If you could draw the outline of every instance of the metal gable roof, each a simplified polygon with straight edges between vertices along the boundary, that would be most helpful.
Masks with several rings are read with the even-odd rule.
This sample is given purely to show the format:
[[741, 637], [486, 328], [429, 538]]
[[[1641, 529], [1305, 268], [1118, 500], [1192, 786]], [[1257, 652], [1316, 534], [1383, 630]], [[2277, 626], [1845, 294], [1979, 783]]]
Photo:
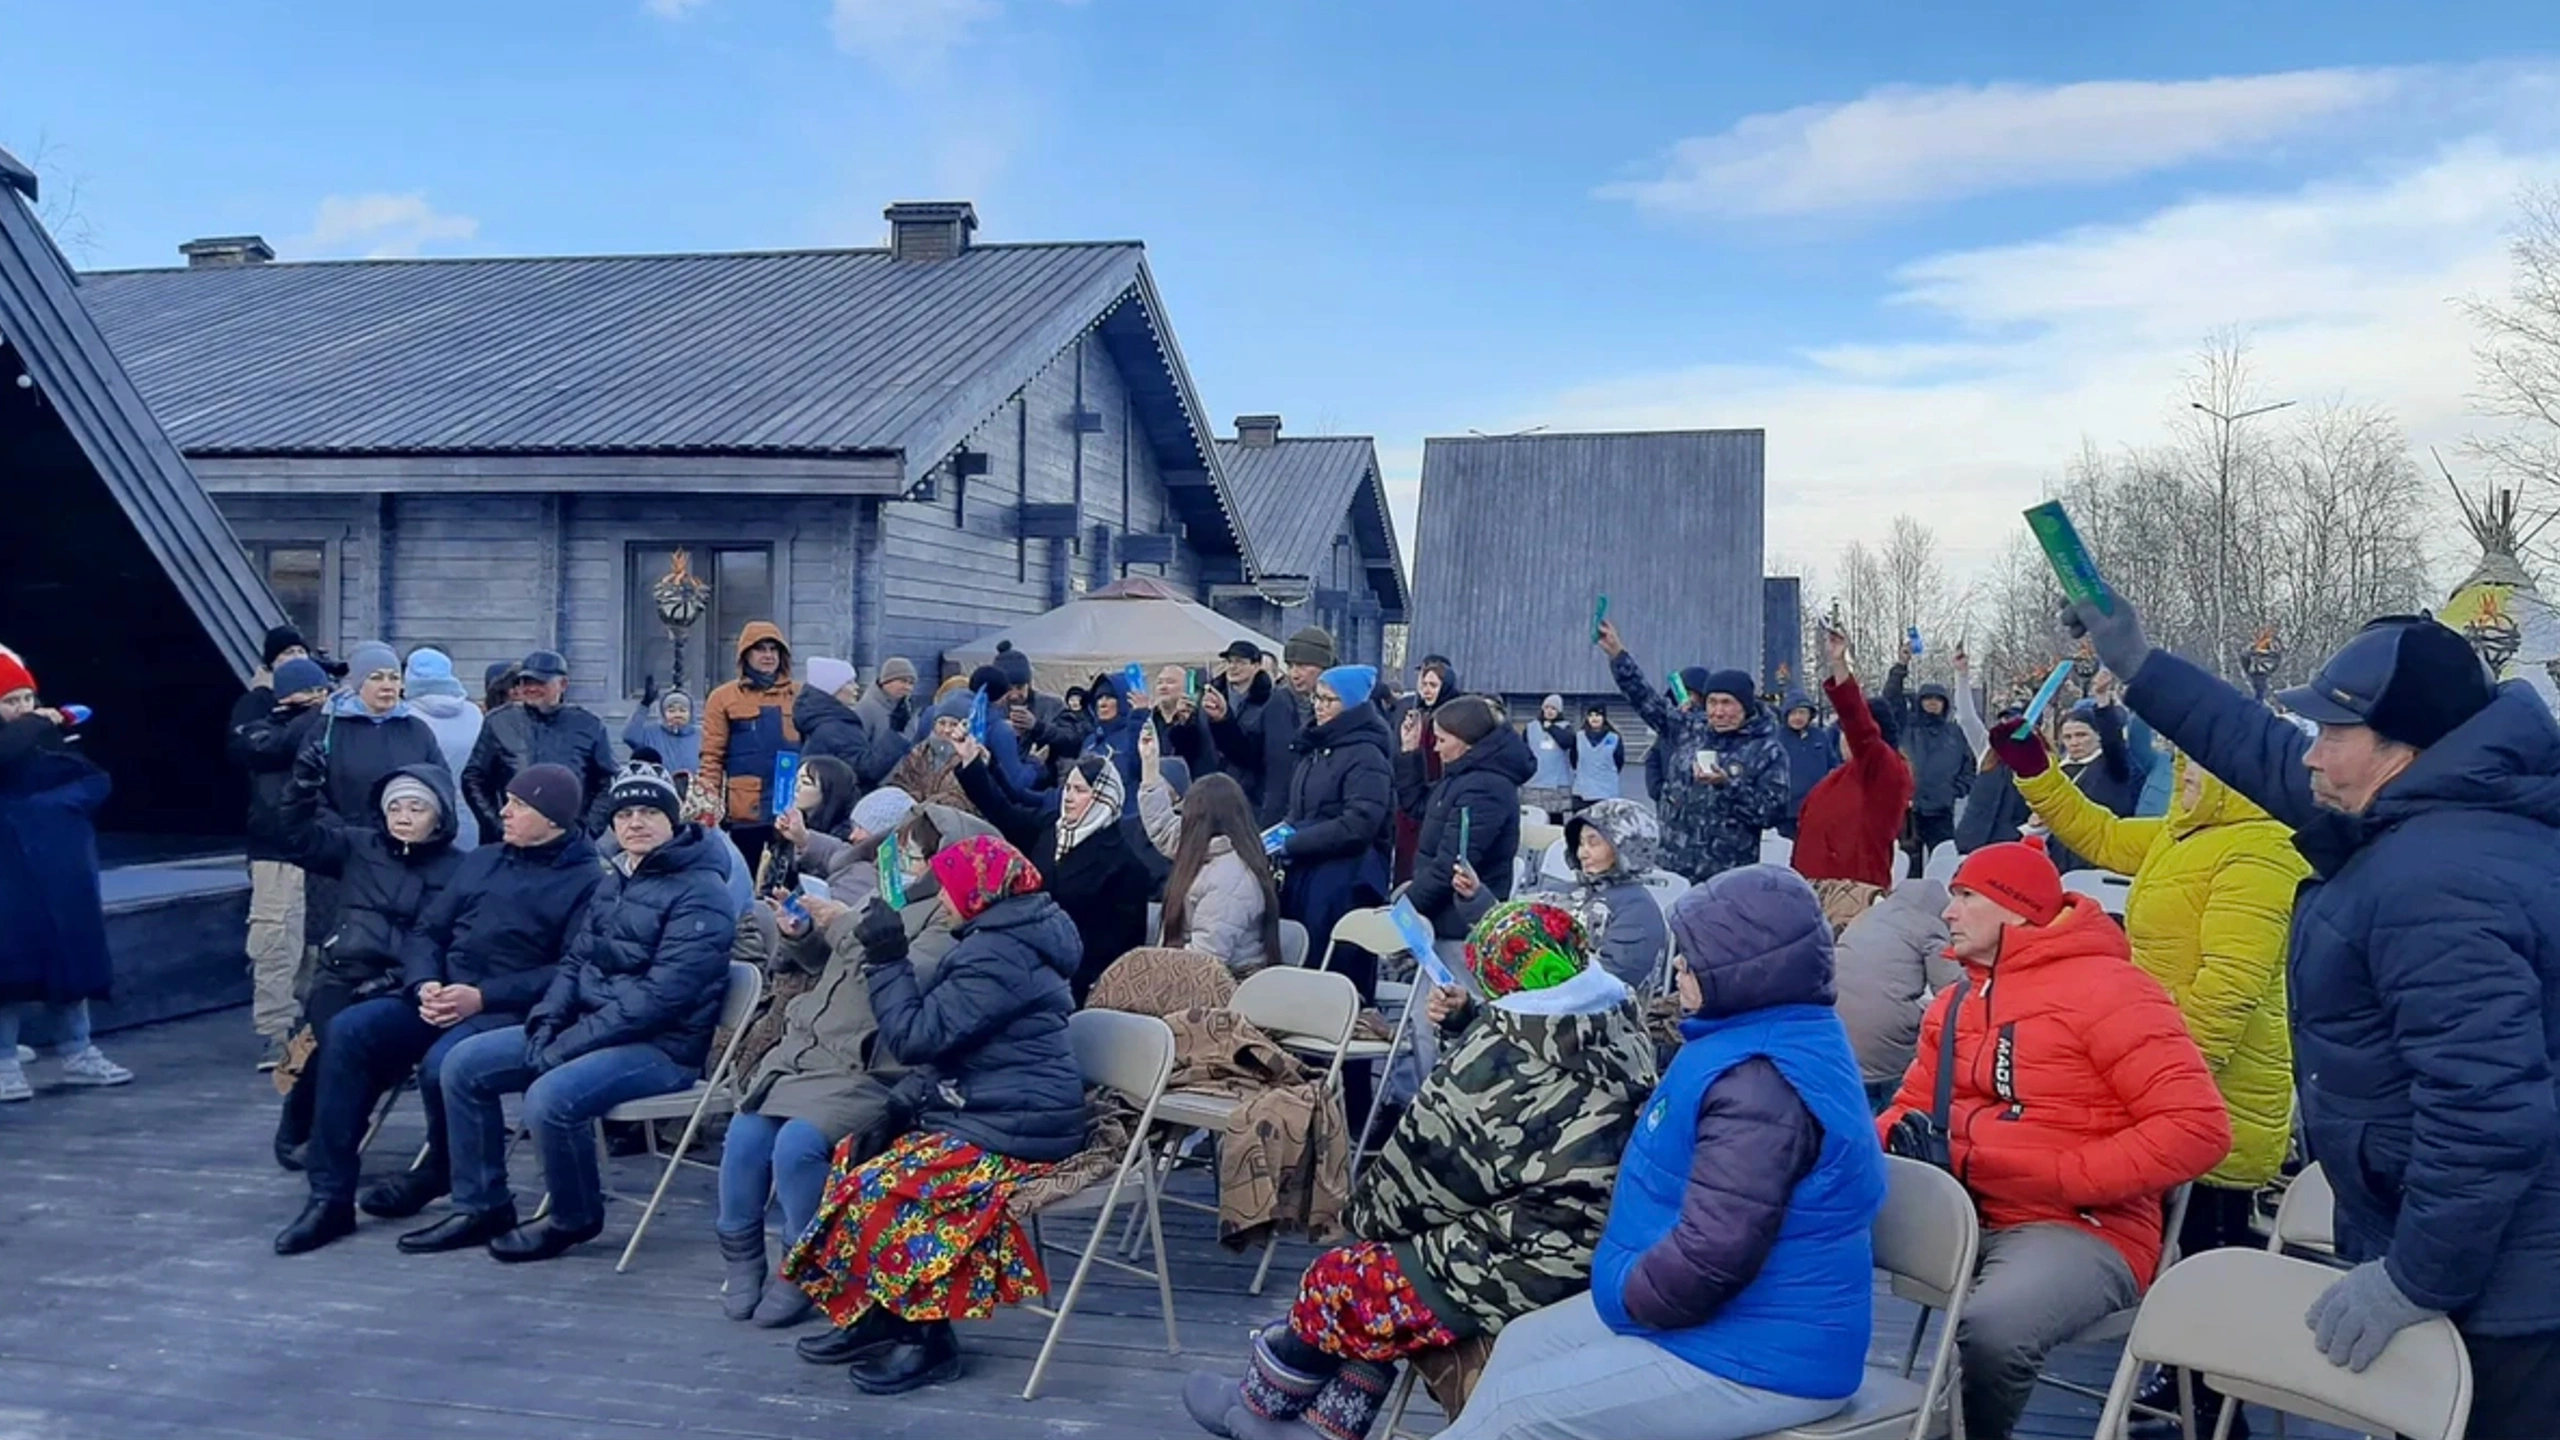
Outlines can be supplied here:
[[211, 640], [243, 681], [257, 670], [262, 634], [285, 617], [246, 559], [238, 542], [152, 414], [83, 303], [83, 289], [25, 202], [35, 194], [36, 178], [14, 157], [0, 149], [0, 336], [65, 426]]
[[1142, 423], [1168, 468], [1208, 470], [1213, 481], [1192, 519], [1205, 549], [1242, 551], [1243, 543], [1139, 243], [976, 244], [946, 261], [899, 261], [887, 249], [547, 258], [275, 263], [90, 274], [84, 282], [102, 327], [181, 447], [194, 455], [687, 453], [902, 456], [909, 480], [920, 479], [1083, 334], [1099, 330], [1130, 375]]
[[197, 454], [663, 451], [870, 453], [907, 450], [920, 471], [947, 450], [917, 445], [955, 399], [989, 393], [972, 424], [1069, 343], [1134, 285], [1142, 252], [1137, 244], [980, 246], [946, 262], [898, 262], [885, 250], [557, 258], [279, 263], [91, 274], [85, 283], [100, 324], [183, 448]]
[[1410, 606], [1401, 553], [1379, 475], [1374, 439], [1364, 436], [1281, 438], [1269, 446], [1252, 446], [1235, 439], [1219, 439], [1217, 450], [1263, 575], [1310, 576], [1322, 573], [1333, 536], [1348, 516], [1368, 554], [1382, 558], [1394, 572], [1388, 607], [1399, 618]]

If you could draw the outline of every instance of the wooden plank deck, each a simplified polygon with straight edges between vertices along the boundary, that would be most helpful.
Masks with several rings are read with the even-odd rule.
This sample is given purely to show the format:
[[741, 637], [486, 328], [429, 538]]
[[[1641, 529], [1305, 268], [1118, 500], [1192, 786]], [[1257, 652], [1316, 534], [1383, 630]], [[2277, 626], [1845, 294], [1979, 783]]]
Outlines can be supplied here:
[[[726, 1321], [717, 1308], [710, 1174], [687, 1172], [625, 1276], [611, 1268], [638, 1207], [612, 1205], [605, 1239], [553, 1264], [503, 1268], [477, 1253], [404, 1258], [390, 1247], [401, 1225], [367, 1219], [356, 1237], [306, 1257], [276, 1258], [270, 1239], [302, 1203], [303, 1179], [277, 1171], [267, 1154], [275, 1101], [240, 1013], [231, 1011], [122, 1033], [109, 1046], [140, 1078], [121, 1091], [48, 1091], [41, 1063], [36, 1101], [0, 1108], [0, 1440], [149, 1440], [180, 1436], [248, 1440], [338, 1440], [367, 1436], [639, 1440], [676, 1434], [779, 1440], [840, 1436], [991, 1440], [1196, 1436], [1177, 1395], [1188, 1369], [1235, 1366], [1249, 1328], [1278, 1314], [1309, 1247], [1285, 1247], [1266, 1298], [1246, 1295], [1254, 1260], [1218, 1250], [1210, 1217], [1178, 1208], [1167, 1211], [1183, 1355], [1166, 1354], [1152, 1284], [1097, 1269], [1039, 1402], [1018, 1399], [1047, 1322], [1014, 1311], [963, 1330], [970, 1371], [960, 1383], [886, 1401], [859, 1395], [838, 1371], [800, 1363], [784, 1334]], [[2089, 1437], [2096, 1406], [2046, 1391], [2022, 1435]], [[410, 1097], [369, 1157], [379, 1169], [403, 1163], [422, 1127]], [[1891, 1302], [1879, 1318], [1877, 1354], [1898, 1354], [1911, 1311]], [[2064, 1372], [2103, 1384], [2112, 1355], [2071, 1354]], [[617, 1184], [643, 1192], [655, 1174], [639, 1159], [614, 1163]], [[516, 1161], [521, 1193], [540, 1189], [528, 1152]], [[1082, 1238], [1083, 1221], [1054, 1224], [1051, 1239]], [[1061, 1293], [1073, 1259], [1052, 1261]]]

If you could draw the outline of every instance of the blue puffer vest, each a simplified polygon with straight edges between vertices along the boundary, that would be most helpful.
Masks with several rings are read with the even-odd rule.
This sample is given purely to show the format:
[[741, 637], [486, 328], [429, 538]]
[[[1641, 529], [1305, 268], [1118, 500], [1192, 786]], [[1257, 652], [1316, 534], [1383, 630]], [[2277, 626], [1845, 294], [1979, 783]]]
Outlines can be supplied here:
[[1614, 729], [1597, 743], [1592, 743], [1586, 729], [1579, 737], [1583, 743], [1578, 746], [1573, 782], [1573, 793], [1579, 800], [1592, 801], [1620, 798], [1622, 792], [1618, 755], [1623, 743]]
[[[1613, 1332], [1645, 1338], [1689, 1363], [1730, 1381], [1796, 1397], [1833, 1400], [1854, 1394], [1863, 1380], [1872, 1322], [1872, 1224], [1884, 1201], [1886, 1182], [1858, 1067], [1839, 1018], [1829, 1006], [1799, 1004], [1770, 1007], [1723, 1020], [1694, 1018], [1682, 1024], [1687, 1041], [1650, 1101], [1621, 1165], [1608, 1221], [1595, 1256], [1592, 1295], [1600, 1316]], [[1755, 1279], [1704, 1324], [1681, 1331], [1655, 1332], [1630, 1320], [1621, 1297], [1638, 1260], [1675, 1227], [1689, 1184], [1697, 1117], [1707, 1088], [1727, 1071], [1756, 1055], [1772, 1062], [1821, 1125], [1825, 1139], [1812, 1172], [1797, 1186], [1775, 1244]]]

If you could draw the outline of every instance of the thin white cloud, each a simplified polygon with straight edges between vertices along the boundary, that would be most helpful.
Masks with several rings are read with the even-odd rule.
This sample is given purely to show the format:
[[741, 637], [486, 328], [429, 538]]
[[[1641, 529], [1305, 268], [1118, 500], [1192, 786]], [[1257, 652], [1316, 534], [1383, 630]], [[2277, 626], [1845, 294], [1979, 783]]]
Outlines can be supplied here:
[[643, 9], [650, 14], [667, 20], [682, 20], [706, 4], [708, 0], [644, 0]]
[[2187, 200], [2127, 225], [2076, 229], [2027, 243], [1927, 256], [1891, 276], [1895, 334], [1927, 321], [1918, 337], [1883, 341], [1850, 337], [1771, 362], [1620, 376], [1576, 386], [1510, 418], [1566, 430], [1764, 426], [1769, 433], [1769, 551], [1829, 559], [1850, 539], [1877, 540], [1898, 511], [1936, 524], [1959, 571], [1989, 560], [2082, 446], [2161, 443], [2180, 413], [2175, 392], [2202, 342], [2236, 324], [2254, 341], [2253, 369], [2272, 397], [2377, 403], [2398, 415], [2416, 444], [2451, 444], [2482, 425], [2470, 412], [2473, 333], [2454, 298], [2504, 290], [2514, 195], [2529, 181], [2560, 179], [2560, 144], [2512, 147], [2477, 138], [2365, 178]]
[[291, 244], [291, 252], [329, 257], [396, 258], [416, 257], [432, 246], [472, 241], [480, 231], [477, 218], [437, 210], [422, 192], [331, 195], [320, 202], [310, 231]]
[[1665, 213], [1725, 216], [1783, 216], [1904, 206], [2042, 185], [2100, 183], [2251, 151], [2394, 95], [2409, 71], [2331, 69], [2195, 80], [1881, 88], [1855, 100], [1747, 116], [1722, 133], [1678, 142], [1659, 176], [1603, 188], [1602, 195]]
[[888, 68], [903, 69], [935, 65], [1001, 8], [996, 0], [833, 0], [832, 29], [839, 48]]

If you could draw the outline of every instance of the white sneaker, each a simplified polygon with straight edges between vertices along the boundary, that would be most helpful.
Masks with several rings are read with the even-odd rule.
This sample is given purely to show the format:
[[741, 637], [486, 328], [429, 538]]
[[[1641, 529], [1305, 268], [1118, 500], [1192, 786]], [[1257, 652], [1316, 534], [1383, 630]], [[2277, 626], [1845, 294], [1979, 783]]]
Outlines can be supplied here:
[[22, 1064], [12, 1059], [0, 1062], [0, 1103], [27, 1101], [33, 1098], [33, 1091], [27, 1079]]
[[37, 1058], [37, 1052], [31, 1047], [22, 1044], [15, 1046], [15, 1055], [16, 1063], [21, 1066], [34, 1062]]
[[63, 1079], [67, 1084], [102, 1087], [123, 1085], [131, 1082], [134, 1077], [131, 1071], [111, 1061], [93, 1045], [72, 1056], [67, 1057], [61, 1062]]

